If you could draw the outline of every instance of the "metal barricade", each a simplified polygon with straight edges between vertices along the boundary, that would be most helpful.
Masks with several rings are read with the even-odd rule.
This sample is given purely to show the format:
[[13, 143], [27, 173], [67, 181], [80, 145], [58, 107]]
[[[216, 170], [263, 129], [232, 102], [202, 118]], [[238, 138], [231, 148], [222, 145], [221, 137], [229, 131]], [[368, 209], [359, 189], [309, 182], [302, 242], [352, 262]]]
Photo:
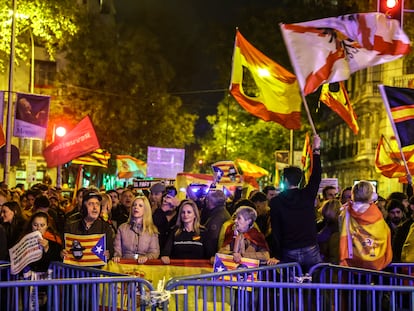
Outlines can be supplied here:
[[302, 276], [302, 271], [300, 267], [297, 263], [289, 263], [272, 266], [267, 266], [251, 269], [239, 269], [230, 271], [197, 275], [171, 279], [165, 286], [166, 292], [173, 292], [179, 290], [183, 290], [187, 293], [172, 294], [170, 301], [163, 302], [163, 310], [175, 310], [179, 311], [188, 310], [250, 310], [283, 310], [279, 308], [285, 305], [291, 305], [292, 309], [288, 310], [295, 310], [299, 302], [296, 289], [285, 288], [284, 290], [276, 286], [267, 286], [267, 284], [295, 284], [297, 278]]
[[155, 306], [151, 306], [150, 293], [154, 290], [152, 284], [141, 278], [114, 273], [93, 268], [87, 268], [74, 266], [56, 262], [51, 264], [47, 279], [32, 280], [18, 279], [10, 274], [10, 265], [6, 264], [0, 265], [0, 270], [2, 274], [2, 282], [0, 282], [0, 302], [2, 306], [7, 306], [7, 310], [50, 310], [75, 311], [116, 310], [120, 311], [127, 310], [155, 310]]

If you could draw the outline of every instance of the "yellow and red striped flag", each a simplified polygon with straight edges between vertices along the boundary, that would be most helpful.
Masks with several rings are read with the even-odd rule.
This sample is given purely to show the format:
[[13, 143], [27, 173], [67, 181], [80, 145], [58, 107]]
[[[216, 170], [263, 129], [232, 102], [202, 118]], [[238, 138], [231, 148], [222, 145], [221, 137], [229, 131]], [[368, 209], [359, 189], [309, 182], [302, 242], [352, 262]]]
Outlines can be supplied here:
[[355, 134], [358, 134], [359, 128], [356, 115], [350, 102], [349, 97], [347, 92], [343, 81], [337, 83], [325, 84], [322, 87], [320, 96], [319, 100], [335, 112], [345, 121]]
[[110, 159], [111, 155], [108, 151], [100, 148], [90, 153], [80, 156], [73, 160], [72, 161], [73, 164], [80, 164], [93, 166], [97, 166], [107, 168], [108, 166], [108, 160]]
[[278, 123], [288, 129], [299, 129], [301, 125], [301, 99], [298, 84], [294, 75], [259, 51], [243, 37], [237, 29], [233, 58], [233, 63], [231, 79], [230, 92], [239, 104], [248, 112], [266, 121], [273, 121]]
[[392, 260], [391, 232], [389, 226], [385, 221], [381, 212], [375, 204], [371, 204], [369, 208], [364, 213], [360, 213], [353, 210], [349, 202], [343, 209], [340, 217], [343, 221], [340, 232], [339, 255], [340, 265], [378, 270], [384, 269]]
[[223, 183], [229, 183], [240, 182], [240, 175], [234, 161], [229, 160], [225, 160], [223, 161], [218, 161], [211, 165], [215, 179], [216, 182]]
[[303, 148], [301, 160], [303, 167], [304, 175], [306, 183], [308, 183], [310, 176], [312, 172], [313, 155], [312, 150], [312, 146], [311, 146], [309, 133], [306, 133], [304, 146]]
[[[236, 263], [233, 259], [233, 255], [229, 255], [220, 253], [216, 253], [214, 262], [213, 267], [213, 271], [218, 272], [229, 271], [243, 268], [244, 269], [251, 268], [255, 268], [259, 267], [260, 261], [256, 259], [242, 257], [240, 263]], [[253, 273], [247, 277], [247, 281], [253, 281], [257, 276], [257, 272]], [[233, 280], [237, 280], [236, 276], [230, 277], [232, 276], [224, 276], [223, 280], [231, 280], [233, 277]]]
[[143, 161], [129, 155], [117, 155], [116, 157], [116, 161], [118, 173], [118, 178], [124, 178], [126, 179], [134, 177], [144, 177], [146, 176], [147, 164]]
[[236, 162], [243, 173], [243, 176], [247, 176], [255, 178], [258, 178], [269, 175], [269, 172], [265, 169], [250, 162], [246, 160], [238, 159], [236, 159]]
[[64, 263], [81, 266], [101, 266], [106, 264], [106, 258], [105, 254], [106, 246], [106, 238], [105, 234], [77, 235], [75, 234], [66, 233], [64, 235], [65, 244], [65, 248], [68, 252], [68, 254], [64, 259]]

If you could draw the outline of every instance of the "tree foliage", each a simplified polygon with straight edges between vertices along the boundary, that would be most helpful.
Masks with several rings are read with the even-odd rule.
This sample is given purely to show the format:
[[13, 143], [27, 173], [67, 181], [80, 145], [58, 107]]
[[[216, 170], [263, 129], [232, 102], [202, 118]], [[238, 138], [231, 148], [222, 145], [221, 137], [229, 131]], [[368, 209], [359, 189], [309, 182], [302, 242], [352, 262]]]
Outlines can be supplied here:
[[[45, 47], [52, 59], [56, 52], [65, 44], [67, 40], [76, 33], [78, 29], [77, 18], [79, 15], [79, 7], [75, 5], [73, 0], [29, 0], [21, 1], [15, 0], [17, 5], [15, 22], [16, 28], [15, 46], [16, 62], [27, 59], [29, 54], [30, 44], [30, 32], [32, 35], [37, 45]], [[9, 60], [12, 23], [12, 1], [8, 0], [0, 0], [0, 71], [4, 72], [6, 65]]]
[[69, 63], [59, 79], [65, 89], [67, 107], [66, 112], [78, 118], [87, 114], [91, 116], [102, 147], [114, 154], [129, 154], [145, 160], [148, 146], [183, 148], [194, 141], [194, 126], [197, 116], [185, 112], [180, 98], [167, 94], [168, 86], [174, 76], [174, 71], [162, 55], [157, 38], [145, 28], [133, 28], [116, 25], [113, 21], [101, 18], [97, 15], [87, 15], [83, 21], [83, 27], [71, 43], [65, 55]]

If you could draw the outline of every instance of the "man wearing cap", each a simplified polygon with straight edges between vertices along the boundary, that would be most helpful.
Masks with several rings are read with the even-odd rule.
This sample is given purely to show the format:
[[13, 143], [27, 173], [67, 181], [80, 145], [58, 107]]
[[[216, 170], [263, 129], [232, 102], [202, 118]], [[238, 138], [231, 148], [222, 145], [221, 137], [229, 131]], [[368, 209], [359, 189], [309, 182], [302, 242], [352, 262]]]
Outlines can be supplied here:
[[149, 200], [151, 204], [151, 208], [153, 213], [157, 208], [161, 207], [162, 203], [163, 194], [165, 193], [166, 189], [165, 185], [162, 183], [155, 183], [150, 189], [150, 191]]
[[[83, 195], [81, 211], [82, 218], [74, 222], [66, 224], [64, 232], [79, 235], [106, 234], [106, 246], [105, 255], [108, 261], [112, 257], [114, 252], [113, 245], [115, 233], [108, 223], [100, 219], [101, 205], [102, 196], [95, 190], [86, 190]], [[66, 248], [63, 252], [64, 256], [68, 254], [68, 250]]]
[[405, 214], [404, 212], [405, 208], [402, 202], [393, 198], [386, 203], [387, 216], [386, 221], [391, 231], [391, 237], [392, 239], [394, 235], [397, 227], [402, 223], [405, 218]]

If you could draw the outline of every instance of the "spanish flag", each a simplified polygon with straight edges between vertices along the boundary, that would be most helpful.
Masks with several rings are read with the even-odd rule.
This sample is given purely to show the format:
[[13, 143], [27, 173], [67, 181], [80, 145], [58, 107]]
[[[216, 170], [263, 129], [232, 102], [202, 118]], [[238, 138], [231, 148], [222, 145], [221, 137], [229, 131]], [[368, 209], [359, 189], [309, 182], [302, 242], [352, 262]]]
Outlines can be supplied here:
[[239, 104], [250, 113], [266, 121], [273, 121], [278, 123], [288, 129], [299, 129], [301, 125], [300, 119], [301, 103], [301, 99], [298, 85], [295, 76], [287, 70], [263, 54], [247, 41], [237, 29], [233, 58], [233, 65], [231, 79], [230, 92]]
[[382, 270], [391, 263], [392, 259], [391, 233], [389, 227], [385, 221], [381, 212], [377, 206], [372, 203], [366, 211], [362, 213], [356, 212], [350, 204], [345, 204], [340, 216], [341, 221], [340, 232], [339, 257], [340, 265], [377, 270]]
[[304, 175], [306, 184], [308, 183], [310, 176], [312, 172], [313, 155], [312, 150], [312, 146], [310, 142], [310, 138], [309, 133], [306, 133], [304, 146], [303, 148], [301, 160], [303, 167]]

